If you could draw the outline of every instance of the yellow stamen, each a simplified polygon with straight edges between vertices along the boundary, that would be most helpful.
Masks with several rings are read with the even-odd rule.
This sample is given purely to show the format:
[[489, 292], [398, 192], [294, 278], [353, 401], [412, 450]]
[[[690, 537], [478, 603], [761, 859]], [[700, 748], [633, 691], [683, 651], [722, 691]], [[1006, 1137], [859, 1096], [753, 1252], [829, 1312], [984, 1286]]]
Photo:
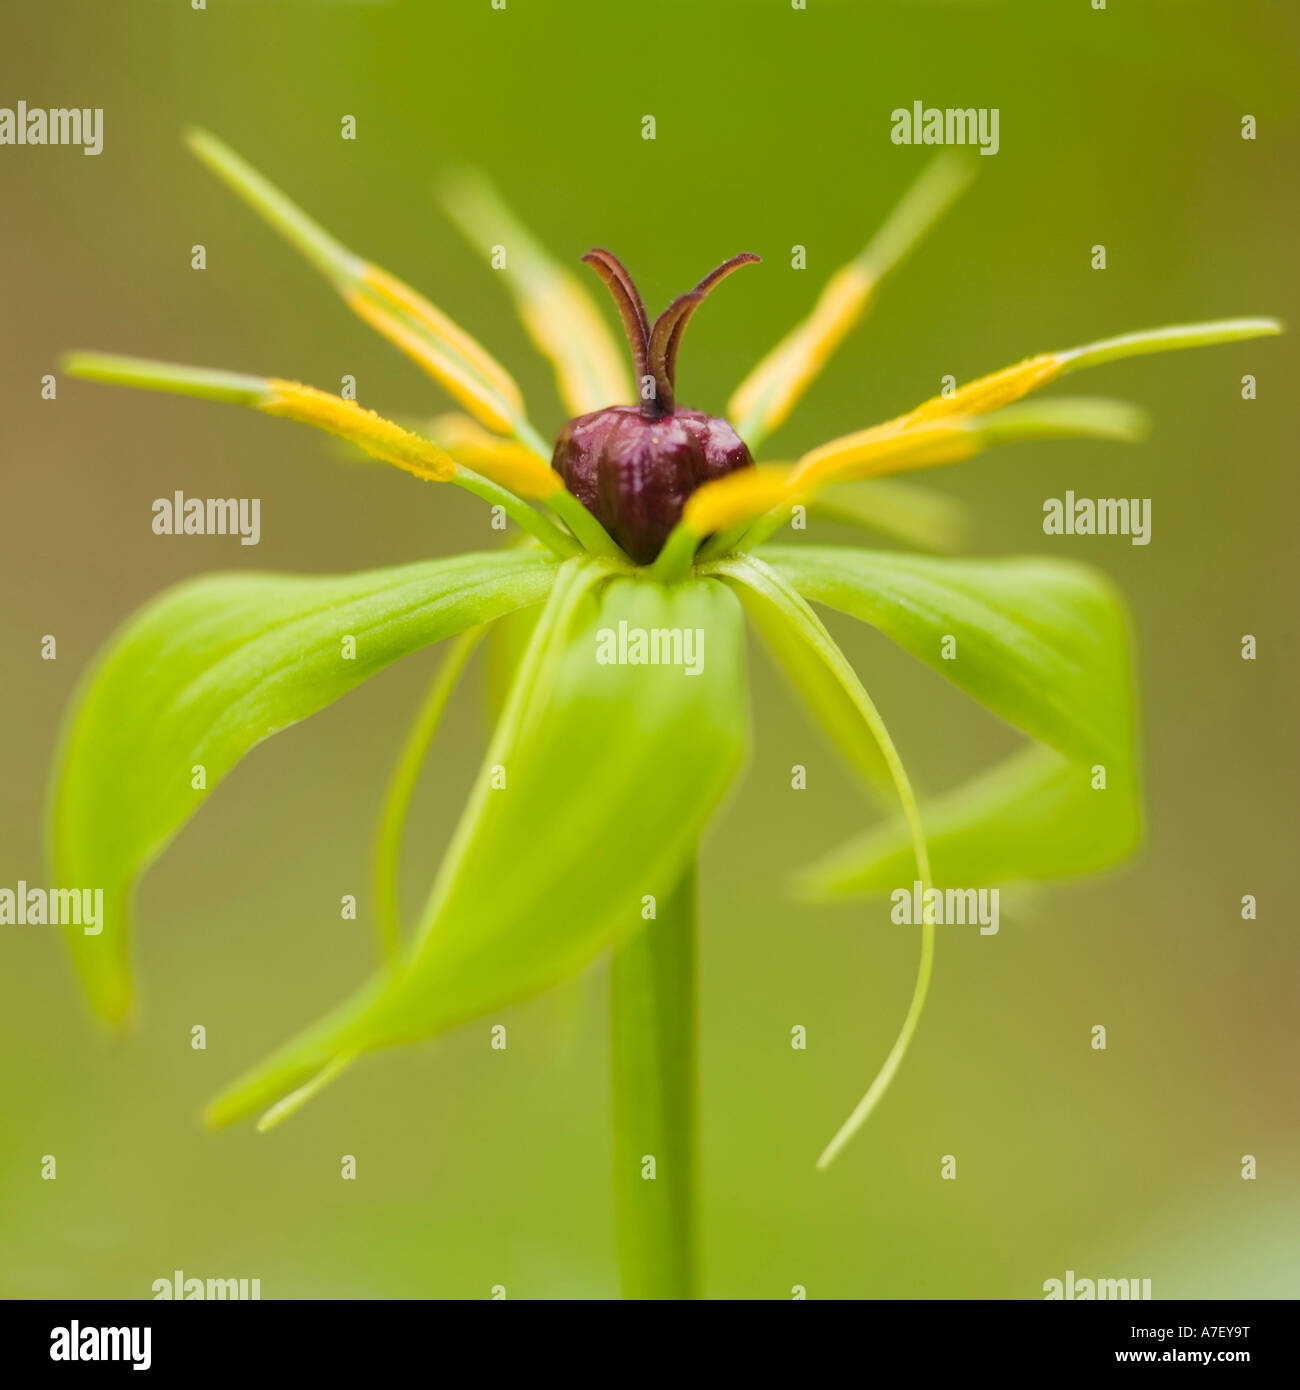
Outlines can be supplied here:
[[742, 434], [770, 433], [786, 420], [795, 404], [863, 313], [874, 287], [874, 280], [865, 267], [853, 261], [836, 272], [823, 289], [810, 315], [799, 324], [760, 362], [733, 395], [727, 406], [728, 417], [739, 422]]
[[1058, 377], [1064, 368], [1058, 353], [1047, 353], [1028, 358], [1017, 364], [986, 375], [959, 388], [949, 397], [937, 396], [927, 400], [908, 414], [890, 422], [891, 426], [910, 428], [915, 425], [953, 416], [985, 413], [1016, 401]]
[[924, 467], [959, 461], [972, 456], [980, 446], [979, 436], [965, 419], [953, 420], [920, 420], [904, 429], [877, 427], [839, 438], [805, 454], [796, 465], [794, 476], [800, 483], [819, 488], [837, 481], [858, 480]]
[[446, 174], [438, 190], [445, 208], [474, 248], [483, 254], [489, 248], [508, 248], [508, 256], [492, 265], [509, 290], [532, 341], [553, 364], [559, 392], [570, 415], [578, 416], [612, 404], [636, 400], [624, 353], [581, 282], [539, 244], [482, 174], [472, 169], [459, 169]]
[[[792, 504], [807, 501], [830, 485], [962, 461], [991, 446], [1012, 441], [1059, 437], [1085, 437], [1132, 440], [1142, 436], [1142, 413], [1113, 401], [1067, 398], [981, 414], [886, 424], [836, 439], [802, 456], [793, 467], [770, 465], [735, 473], [700, 487], [687, 502], [683, 518], [696, 536], [748, 527], [750, 544], [772, 532], [778, 522], [766, 526], [758, 519], [784, 513]], [[739, 537], [727, 536], [722, 539], [733, 544]]]
[[[426, 480], [452, 483], [501, 508], [525, 531], [560, 556], [573, 555], [578, 544], [507, 488], [465, 466], [460, 466], [438, 445], [350, 401], [295, 382], [109, 354], [79, 352], [64, 355], [62, 368], [72, 376], [130, 387], [177, 393], [255, 408], [267, 414], [311, 425], [346, 441], [371, 456]], [[540, 475], [544, 463], [529, 454], [527, 462], [513, 458], [514, 474], [501, 467], [493, 470], [505, 481], [515, 477], [540, 494], [560, 484]], [[463, 417], [456, 417], [490, 443], [505, 447], [506, 443]], [[588, 529], [590, 547], [600, 546], [603, 532], [592, 517]], [[581, 509], [575, 499], [558, 493], [551, 509], [558, 511], [561, 497]], [[570, 524], [580, 529], [585, 524], [580, 517]], [[613, 551], [613, 544], [605, 536], [604, 544]]]
[[256, 407], [264, 413], [305, 423], [351, 442], [373, 457], [392, 464], [426, 480], [447, 481], [455, 476], [456, 464], [442, 449], [356, 403], [299, 383], [272, 378], [267, 381], [270, 397]]
[[430, 373], [488, 427], [512, 434], [523, 416], [521, 393], [511, 377], [480, 344], [435, 306], [397, 278], [359, 258], [330, 235], [274, 185], [221, 141], [201, 130], [188, 135], [189, 147], [229, 186], [322, 272], [353, 311]]
[[348, 305], [362, 320], [392, 342], [437, 380], [467, 409], [492, 430], [507, 434], [512, 429], [510, 416], [498, 393], [484, 382], [476, 372], [444, 351], [441, 345], [419, 329], [405, 316], [391, 312], [363, 292], [355, 291], [344, 296]]
[[794, 469], [790, 465], [768, 464], [743, 469], [702, 485], [688, 498], [683, 511], [683, 523], [699, 537], [744, 524], [779, 506], [797, 500], [790, 486]]
[[958, 389], [951, 397], [934, 397], [904, 415], [877, 428], [884, 430], [901, 429], [952, 416], [983, 414], [1016, 401], [1068, 372], [1131, 357], [1241, 341], [1282, 332], [1282, 326], [1277, 320], [1265, 318], [1244, 318], [1168, 327], [1131, 333], [1081, 346], [1038, 355], [975, 380]]
[[805, 455], [793, 466], [772, 464], [741, 470], [703, 485], [687, 501], [682, 518], [698, 536], [726, 530], [752, 522], [779, 507], [791, 506], [829, 484], [951, 462], [972, 456], [980, 447], [979, 435], [964, 422], [939, 422], [909, 431], [874, 429], [843, 437]]
[[406, 284], [377, 266], [368, 263], [360, 274], [361, 283], [394, 308], [410, 317], [436, 340], [444, 343], [455, 353], [461, 356], [517, 410], [522, 409], [522, 395], [517, 385], [507, 371], [473, 338], [426, 298]]
[[865, 311], [878, 284], [913, 250], [973, 178], [973, 164], [947, 154], [934, 161], [914, 183], [869, 244], [851, 262], [835, 273], [824, 287], [811, 314], [797, 325], [759, 364], [734, 393], [726, 411], [752, 449], [787, 418], [800, 397]]
[[463, 415], [449, 414], [434, 418], [427, 427], [432, 439], [457, 462], [523, 497], [542, 500], [552, 497], [563, 485], [559, 474], [529, 448], [514, 441], [504, 439], [484, 429], [473, 420]]

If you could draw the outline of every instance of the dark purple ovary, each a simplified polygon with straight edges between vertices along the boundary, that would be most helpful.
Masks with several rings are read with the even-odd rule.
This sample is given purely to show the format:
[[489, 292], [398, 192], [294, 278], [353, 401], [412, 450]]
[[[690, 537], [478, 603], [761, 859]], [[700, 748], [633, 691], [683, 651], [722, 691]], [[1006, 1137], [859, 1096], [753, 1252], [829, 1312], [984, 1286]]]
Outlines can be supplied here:
[[753, 253], [741, 253], [720, 264], [690, 291], [677, 297], [652, 324], [635, 283], [618, 258], [604, 248], [594, 248], [582, 258], [595, 269], [612, 293], [631, 351], [636, 383], [642, 399], [639, 406], [611, 406], [568, 421], [557, 438], [552, 463], [567, 487], [635, 562], [647, 565], [656, 558], [681, 515], [687, 499], [702, 484], [753, 464], [747, 447], [727, 421], [676, 406], [676, 367], [682, 336], [696, 309], [719, 282], [741, 267], [759, 261]]
[[647, 419], [638, 407], [614, 406], [573, 419], [563, 427], [555, 447], [552, 463], [567, 487], [637, 564], [652, 563], [680, 517], [687, 498], [704, 483], [751, 465], [749, 450], [728, 422], [695, 410], [677, 409], [673, 414]]

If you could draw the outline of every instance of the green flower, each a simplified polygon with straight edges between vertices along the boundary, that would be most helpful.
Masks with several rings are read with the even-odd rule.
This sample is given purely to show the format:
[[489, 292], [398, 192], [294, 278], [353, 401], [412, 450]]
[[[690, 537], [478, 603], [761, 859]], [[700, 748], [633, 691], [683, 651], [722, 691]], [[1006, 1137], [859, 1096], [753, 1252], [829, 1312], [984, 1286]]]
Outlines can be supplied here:
[[[504, 510], [524, 534], [511, 547], [336, 578], [237, 573], [189, 581], [161, 595], [126, 623], [88, 675], [66, 727], [55, 783], [51, 841], [57, 882], [105, 888], [103, 932], [68, 931], [76, 967], [95, 1011], [115, 1024], [129, 1017], [128, 905], [134, 883], [232, 767], [260, 741], [317, 711], [402, 656], [443, 639], [455, 639], [395, 771], [378, 843], [374, 907], [384, 958], [363, 990], [219, 1095], [206, 1114], [215, 1125], [265, 1110], [264, 1126], [285, 1115], [361, 1054], [430, 1036], [548, 987], [614, 950], [616, 1181], [627, 1290], [689, 1295], [695, 1286], [692, 986], [694, 864], [702, 833], [745, 762], [748, 732], [744, 639], [747, 618], [862, 782], [902, 809], [803, 874], [804, 887], [826, 896], [883, 892], [914, 881], [964, 887], [1073, 875], [1110, 865], [1131, 852], [1141, 832], [1132, 691], [1123, 605], [1105, 578], [1073, 561], [968, 560], [839, 547], [765, 544], [796, 506], [864, 524], [928, 548], [943, 548], [952, 522], [941, 501], [879, 476], [959, 461], [997, 443], [1064, 435], [1136, 439], [1142, 417], [1119, 402], [1072, 398], [1015, 404], [1063, 374], [1123, 357], [1279, 332], [1275, 320], [1247, 319], [1143, 332], [1033, 358], [788, 462], [736, 466], [675, 497], [672, 528], [635, 564], [555, 471], [511, 376], [478, 343], [414, 290], [345, 249], [218, 140], [195, 133], [192, 149], [323, 272], [353, 310], [427, 370], [466, 412], [440, 416], [416, 433], [338, 397], [286, 381], [84, 353], [65, 359], [71, 374], [245, 405], [323, 429], [422, 479], [463, 487]], [[819, 603], [869, 622], [1027, 736], [1022, 752], [920, 809], [876, 707], [810, 605]], [[477, 245], [508, 244], [507, 284], [574, 417], [644, 402], [610, 331], [577, 278], [540, 249], [479, 177], [463, 173], [444, 187], [449, 210]], [[864, 311], [875, 288], [965, 185], [962, 165], [933, 165], [862, 254], [830, 279], [813, 309], [739, 386], [719, 427], [755, 455]], [[403, 940], [394, 885], [398, 842], [415, 776], [460, 669], [486, 630], [513, 673], [491, 744], [423, 910]], [[869, 1115], [898, 1068], [923, 1006], [934, 953], [934, 922], [923, 921], [917, 984], [894, 1049], [821, 1158], [827, 1163]], [[668, 397], [646, 419], [669, 420], [678, 340], [698, 297], [628, 335]], [[660, 1181], [643, 1184], [631, 1167], [656, 1154]], [[625, 273], [608, 253], [594, 253], [607, 282]], [[941, 659], [943, 638], [955, 636], [958, 660]]]

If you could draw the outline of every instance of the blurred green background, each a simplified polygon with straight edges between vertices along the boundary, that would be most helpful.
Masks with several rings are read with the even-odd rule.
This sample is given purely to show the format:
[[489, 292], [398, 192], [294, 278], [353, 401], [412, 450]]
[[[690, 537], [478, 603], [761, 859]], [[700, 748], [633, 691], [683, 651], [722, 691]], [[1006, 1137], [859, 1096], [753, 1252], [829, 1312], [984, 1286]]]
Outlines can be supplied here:
[[[85, 3], [6, 6], [0, 104], [103, 106], [105, 151], [0, 148], [0, 435], [4, 460], [2, 885], [45, 882], [42, 797], [59, 719], [80, 672], [115, 624], [161, 586], [212, 568], [350, 571], [491, 544], [486, 511], [471, 497], [343, 461], [322, 437], [224, 407], [59, 381], [57, 401], [40, 400], [39, 379], [74, 345], [294, 377], [332, 389], [351, 372], [366, 405], [406, 415], [445, 407], [438, 388], [346, 312], [321, 280], [182, 150], [181, 129], [200, 123], [229, 141], [351, 246], [424, 289], [512, 367], [548, 435], [562, 423], [551, 382], [489, 272], [438, 212], [431, 181], [448, 163], [480, 164], [544, 240], [570, 263], [595, 242], [625, 257], [654, 309], [738, 249], [765, 256], [697, 318], [681, 359], [681, 397], [712, 411], [874, 229], [930, 153], [891, 145], [889, 111], [913, 102], [1001, 109], [1001, 153], [897, 278], [767, 452], [776, 458], [902, 410], [938, 388], [1038, 351], [1161, 323], [1268, 312], [1297, 323], [1300, 16], [1284, 3], [908, 3], [555, 3], [393, 3]], [[891, 1096], [838, 1164], [819, 1176], [812, 1163], [889, 1048], [911, 988], [916, 946], [877, 903], [811, 908], [784, 895], [787, 872], [859, 828], [868, 810], [756, 649], [753, 764], [707, 846], [702, 875], [701, 1046], [707, 1292], [733, 1297], [1037, 1297], [1052, 1276], [1150, 1277], [1155, 1296], [1295, 1296], [1300, 1183], [1294, 774], [1296, 443], [1290, 391], [1299, 366], [1295, 336], [1101, 368], [1081, 388], [1149, 406], [1158, 430], [1139, 448], [1084, 442], [1022, 446], [925, 479], [971, 505], [976, 554], [1071, 553], [1109, 571], [1131, 595], [1139, 646], [1150, 814], [1145, 852], [1122, 873], [1006, 903], [996, 938], [943, 927], [929, 1013]], [[145, 1297], [170, 1272], [261, 1278], [263, 1296], [614, 1296], [604, 970], [428, 1045], [370, 1059], [274, 1134], [198, 1132], [197, 1109], [223, 1083], [352, 989], [373, 957], [369, 923], [339, 921], [339, 895], [368, 892], [368, 846], [386, 773], [437, 653], [421, 653], [251, 756], [182, 835], [137, 895], [140, 1027], [116, 1042], [91, 1025], [54, 932], [29, 926], [0, 933], [0, 1295]], [[833, 621], [923, 786], [952, 784], [1012, 746], [1008, 731], [870, 633]], [[406, 845], [410, 900], [427, 885], [481, 751], [485, 725], [477, 670], [433, 750]], [[174, 491], [262, 498], [262, 544], [152, 535], [150, 502]], [[1153, 543], [1042, 535], [1042, 501], [1065, 491], [1153, 498]], [[509, 1024], [508, 1052], [487, 1045], [495, 1021]], [[794, 762], [809, 766], [808, 791], [788, 789]], [[1241, 894], [1258, 895], [1259, 920], [1240, 920]], [[340, 1181], [340, 1155], [357, 1155], [357, 1181]], [[1258, 401], [1239, 399], [1244, 372], [1258, 376]], [[1258, 662], [1238, 657], [1245, 632], [1258, 636]]]

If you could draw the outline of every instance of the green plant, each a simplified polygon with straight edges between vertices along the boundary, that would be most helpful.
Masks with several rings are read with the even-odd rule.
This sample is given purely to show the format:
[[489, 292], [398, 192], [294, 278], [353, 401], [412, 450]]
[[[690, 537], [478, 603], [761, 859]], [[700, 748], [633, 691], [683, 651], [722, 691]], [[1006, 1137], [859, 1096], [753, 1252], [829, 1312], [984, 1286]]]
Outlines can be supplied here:
[[[998, 443], [1064, 435], [1134, 440], [1143, 424], [1135, 409], [1093, 398], [1015, 403], [1066, 372], [1132, 355], [1276, 333], [1275, 321], [1252, 319], [1158, 330], [1030, 358], [881, 425], [821, 446], [792, 464], [750, 465], [747, 454], [661, 495], [672, 516], [634, 562], [561, 478], [578, 466], [568, 425], [552, 465], [506, 370], [426, 299], [342, 247], [218, 140], [196, 133], [193, 150], [312, 261], [358, 314], [429, 371], [465, 408], [413, 432], [345, 400], [293, 382], [79, 352], [64, 360], [73, 375], [232, 402], [319, 427], [420, 478], [463, 487], [504, 510], [523, 533], [509, 548], [327, 579], [245, 573], [207, 577], [166, 591], [127, 622], [88, 675], [64, 733], [51, 814], [56, 879], [105, 887], [104, 931], [67, 937], [93, 1008], [116, 1024], [130, 1015], [127, 910], [133, 884], [231, 767], [261, 740], [318, 710], [400, 657], [446, 637], [455, 640], [397, 763], [377, 842], [374, 908], [384, 961], [362, 991], [217, 1097], [206, 1117], [220, 1125], [264, 1109], [263, 1127], [283, 1118], [362, 1053], [429, 1036], [556, 983], [612, 948], [617, 1202], [624, 1287], [631, 1296], [695, 1295], [694, 880], [700, 835], [743, 764], [747, 737], [743, 619], [750, 621], [867, 788], [896, 797], [902, 812], [805, 873], [805, 886], [824, 895], [878, 892], [912, 880], [967, 886], [1077, 874], [1116, 863], [1136, 845], [1140, 824], [1128, 642], [1122, 603], [1104, 578], [1079, 564], [1037, 559], [969, 560], [766, 541], [798, 506], [940, 546], [950, 526], [941, 504], [879, 476], [953, 462]], [[648, 409], [586, 291], [532, 241], [482, 180], [463, 173], [444, 189], [451, 212], [479, 245], [488, 227], [511, 248], [507, 282], [573, 416], [600, 416], [591, 467], [622, 467], [606, 425], [639, 398], [638, 467], [667, 468], [654, 428], [681, 415], [670, 395], [681, 331], [712, 278], [669, 309], [657, 346], [627, 275], [609, 253], [594, 253], [659, 397]], [[865, 688], [809, 604], [839, 609], [875, 626], [1029, 737], [1021, 754], [926, 806], [925, 828], [903, 765]], [[504, 646], [521, 635], [490, 626], [510, 614], [529, 626], [485, 761], [418, 922], [403, 940], [395, 884], [398, 847], [412, 784], [457, 676], [485, 629]], [[964, 186], [963, 167], [943, 161], [927, 172], [864, 252], [829, 281], [812, 311], [745, 379], [723, 420], [694, 425], [700, 461], [723, 433], [757, 452], [864, 310], [872, 291]], [[819, 1162], [828, 1163], [871, 1113], [899, 1066], [922, 1011], [934, 954], [934, 921], [919, 923], [920, 970], [895, 1047]], [[602, 513], [616, 530], [628, 519], [623, 498]], [[960, 660], [941, 660], [943, 636], [956, 636]], [[644, 1155], [657, 1158], [655, 1182], [640, 1180]]]

